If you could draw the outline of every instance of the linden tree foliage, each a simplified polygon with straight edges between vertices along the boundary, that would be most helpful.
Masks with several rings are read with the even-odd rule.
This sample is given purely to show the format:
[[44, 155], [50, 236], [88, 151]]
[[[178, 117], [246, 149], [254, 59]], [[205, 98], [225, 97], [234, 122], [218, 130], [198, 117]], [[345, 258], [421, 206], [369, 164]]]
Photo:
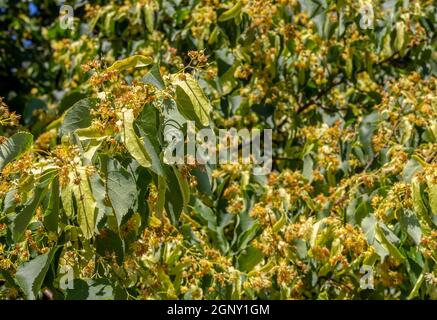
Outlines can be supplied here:
[[[247, 1], [171, 0], [131, 0], [127, 1], [71, 1], [74, 11], [73, 29], [63, 29], [59, 21], [59, 8], [55, 1], [0, 2], [0, 96], [0, 228], [0, 299], [55, 299], [437, 299], [437, 2], [428, 0], [400, 1], [262, 0]], [[271, 129], [273, 133], [273, 170], [265, 175], [253, 175], [254, 163], [204, 164], [185, 157], [183, 163], [169, 164], [165, 161], [172, 132], [183, 133], [172, 150], [185, 150], [190, 136], [189, 123], [193, 120], [195, 133], [202, 129]]]

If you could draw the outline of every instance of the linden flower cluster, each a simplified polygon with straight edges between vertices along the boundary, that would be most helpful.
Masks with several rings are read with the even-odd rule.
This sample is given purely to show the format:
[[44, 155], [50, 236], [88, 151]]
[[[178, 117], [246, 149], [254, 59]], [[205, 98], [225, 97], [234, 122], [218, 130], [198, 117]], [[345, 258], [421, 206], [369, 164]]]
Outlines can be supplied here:
[[351, 254], [354, 256], [359, 256], [367, 250], [367, 241], [362, 231], [356, 227], [352, 226], [351, 224], [347, 224], [347, 225], [343, 227], [339, 226], [334, 233], [338, 238], [343, 246], [343, 254], [348, 255], [346, 254]]
[[[12, 127], [17, 126], [20, 118], [21, 117], [14, 112], [10, 112], [2, 97], [0, 97], [0, 125], [5, 127], [8, 126]], [[0, 139], [0, 143], [2, 142]]]
[[52, 154], [52, 161], [59, 169], [59, 181], [62, 187], [68, 185], [71, 181], [71, 177], [70, 173], [75, 171], [77, 167], [81, 164], [80, 151], [77, 146], [69, 145], [62, 145], [56, 147]]
[[154, 101], [160, 96], [164, 96], [169, 93], [163, 92], [159, 92], [152, 86], [136, 80], [134, 80], [129, 84], [123, 79], [121, 75], [116, 72], [103, 70], [104, 71], [97, 70], [89, 80], [92, 85], [94, 91], [99, 100], [96, 107], [90, 111], [93, 119], [93, 126], [97, 128], [101, 133], [108, 132], [119, 132], [123, 126], [123, 113], [129, 109], [132, 109], [135, 116], [139, 114], [144, 106]]
[[21, 158], [16, 161], [9, 163], [5, 166], [1, 172], [2, 176], [1, 177], [2, 181], [4, 179], [12, 178], [10, 179], [14, 181], [16, 176], [21, 175], [22, 180], [30, 174], [33, 168], [34, 164], [34, 157], [32, 153], [28, 153], [24, 155]]
[[241, 189], [239, 184], [235, 183], [233, 183], [225, 189], [223, 195], [224, 198], [228, 200], [228, 202], [227, 211], [234, 214], [237, 214], [245, 210], [245, 201], [242, 195]]
[[191, 18], [194, 24], [190, 29], [193, 35], [196, 39], [205, 40], [210, 37], [210, 25], [215, 21], [217, 16], [216, 13], [216, 8], [212, 5], [207, 4], [209, 3], [199, 3], [194, 9], [191, 14]]
[[436, 259], [437, 257], [437, 232], [436, 230], [432, 230], [429, 235], [427, 235], [422, 238], [421, 245], [422, 246], [421, 251], [423, 252], [424, 256], [432, 259]]
[[273, 172], [269, 177], [268, 183], [269, 187], [264, 197], [266, 202], [272, 205], [273, 208], [288, 210], [295, 206], [299, 199], [305, 200], [307, 196], [313, 189], [311, 185], [305, 179], [300, 171], [285, 170], [279, 174], [277, 172]]
[[242, 1], [243, 5], [243, 11], [247, 13], [248, 15], [252, 17], [251, 22], [251, 26], [256, 29], [265, 34], [269, 29], [271, 29], [275, 19], [278, 8], [274, 1], [262, 1], [258, 0], [252, 1], [244, 0], [246, 1]]
[[[305, 11], [304, 2], [295, 0], [240, 0], [236, 7], [231, 1], [205, 0], [195, 4], [175, 0], [162, 9], [156, 0], [112, 1], [105, 5], [85, 5], [89, 33], [72, 32], [69, 38], [53, 40], [46, 27], [43, 36], [52, 42], [54, 70], [60, 74], [59, 85], [91, 94], [97, 104], [91, 109], [92, 125], [89, 129], [105, 136], [97, 152], [131, 164], [126, 145], [119, 140], [125, 113], [132, 110], [135, 119], [145, 107], [165, 108], [164, 99], [176, 96], [170, 87], [161, 91], [138, 80], [151, 68], [131, 68], [122, 72], [109, 71], [105, 68], [120, 57], [135, 53], [160, 59], [160, 71], [167, 85], [176, 71], [181, 80], [186, 72], [197, 71], [213, 107], [214, 125], [219, 128], [273, 128], [274, 158], [273, 172], [266, 177], [252, 177], [250, 165], [236, 164], [217, 165], [212, 172], [210, 194], [197, 189], [201, 183], [191, 173], [197, 166], [185, 166], [180, 173], [189, 186], [190, 200], [202, 202], [212, 213], [218, 225], [206, 220], [190, 202], [172, 223], [165, 208], [158, 217], [159, 191], [154, 184], [141, 188], [146, 213], [131, 208], [119, 226], [111, 213], [99, 216], [93, 240], [85, 239], [75, 221], [79, 198], [75, 197], [71, 208], [76, 214], [67, 217], [65, 208], [60, 208], [60, 233], [44, 230], [50, 191], [33, 210], [32, 227], [25, 231], [23, 241], [16, 244], [0, 243], [0, 267], [14, 276], [18, 266], [49, 250], [58, 243], [63, 245], [58, 265], [73, 268], [75, 277], [92, 280], [102, 278], [126, 291], [128, 298], [161, 299], [264, 299], [273, 297], [283, 299], [357, 299], [363, 292], [357, 283], [362, 276], [360, 269], [363, 265], [372, 266], [376, 292], [385, 298], [406, 298], [415, 287], [414, 279], [424, 274], [417, 296], [428, 297], [436, 283], [437, 237], [434, 224], [437, 147], [436, 142], [437, 78], [409, 71], [433, 45], [425, 27], [431, 1], [412, 1], [392, 14], [381, 9], [381, 1], [327, 2], [325, 25]], [[55, 168], [60, 183], [61, 203], [68, 199], [69, 186], [81, 186], [83, 169], [89, 179], [98, 167], [84, 165], [83, 152], [65, 140], [56, 147], [57, 131], [52, 129], [36, 136], [33, 149], [4, 167], [0, 179], [0, 204], [3, 210], [5, 195], [13, 195], [14, 210], [22, 210], [32, 193], [26, 192], [43, 167]], [[362, 6], [374, 5], [374, 30], [363, 30], [359, 24]], [[431, 219], [418, 218], [421, 231], [420, 243], [414, 228], [404, 226], [406, 212], [412, 214], [427, 213]], [[16, 125], [18, 118], [0, 101], [0, 126]], [[381, 238], [376, 226], [385, 226], [402, 241], [391, 246]], [[9, 237], [9, 213], [0, 215], [0, 237]], [[24, 297], [19, 291], [0, 284], [0, 297]], [[122, 241], [123, 260], [118, 252], [98, 246]], [[239, 10], [233, 18], [223, 21], [219, 17], [232, 7]], [[365, 232], [360, 221], [364, 214], [366, 224], [375, 221], [375, 228]], [[380, 25], [388, 31], [382, 39], [375, 41]], [[427, 70], [429, 64], [423, 64], [416, 70]], [[41, 113], [35, 117], [41, 120], [49, 115]], [[109, 196], [98, 202], [110, 203]], [[418, 273], [416, 266], [427, 266]], [[402, 32], [409, 36], [400, 40]]]
[[35, 145], [36, 149], [42, 150], [45, 151], [49, 151], [51, 148], [56, 142], [56, 132], [55, 130], [51, 130], [43, 133], [40, 135], [38, 137], [35, 141]]
[[[69, 88], [75, 88], [84, 83], [86, 79], [80, 76], [81, 74], [81, 67], [85, 62], [92, 61], [98, 54], [99, 44], [98, 40], [89, 37], [85, 35], [81, 35], [78, 39], [74, 40], [67, 38], [57, 41], [51, 42], [53, 53], [53, 58], [57, 65], [69, 74], [71, 70], [75, 70], [71, 78], [61, 78], [62, 85]], [[72, 56], [76, 56], [76, 59], [71, 59]]]
[[340, 122], [336, 122], [333, 126], [329, 127], [326, 123], [318, 127], [306, 127], [302, 129], [302, 135], [307, 139], [308, 143], [312, 143], [317, 145], [317, 162], [320, 167], [329, 170], [336, 171], [339, 165], [339, 153], [340, 149], [339, 144], [339, 140], [342, 133], [340, 126]]
[[[403, 124], [404, 126], [413, 125], [420, 127], [429, 127], [435, 125], [435, 117], [437, 105], [437, 99], [435, 92], [437, 85], [437, 78], [433, 77], [423, 80], [419, 74], [413, 72], [407, 76], [389, 84], [389, 90], [384, 92], [381, 104], [377, 107], [382, 113], [387, 115], [392, 122], [392, 124], [396, 122]], [[408, 139], [409, 137], [404, 138]]]
[[[139, 258], [147, 270], [146, 281], [142, 282], [141, 288], [143, 298], [148, 299], [157, 298], [161, 290], [156, 290], [166, 285], [161, 280], [165, 277], [169, 277], [173, 269], [161, 269], [156, 267], [157, 258], [164, 249], [165, 253], [164, 260], [173, 259], [178, 259], [179, 263], [174, 268], [180, 271], [179, 286], [170, 288], [165, 291], [164, 297], [176, 297], [180, 294], [191, 294], [192, 298], [199, 299], [204, 295], [200, 287], [200, 280], [205, 276], [209, 275], [213, 276], [214, 282], [212, 287], [232, 282], [236, 275], [236, 270], [231, 267], [230, 261], [217, 250], [209, 247], [206, 241], [202, 241], [202, 247], [195, 247], [185, 242], [182, 236], [167, 218], [160, 220], [155, 217], [151, 217], [150, 227], [144, 230], [143, 235], [131, 245], [133, 250], [133, 254], [132, 258]], [[206, 240], [195, 224], [191, 224], [191, 220], [187, 220], [191, 225], [198, 238]], [[141, 269], [131, 266], [130, 272], [142, 273]]]

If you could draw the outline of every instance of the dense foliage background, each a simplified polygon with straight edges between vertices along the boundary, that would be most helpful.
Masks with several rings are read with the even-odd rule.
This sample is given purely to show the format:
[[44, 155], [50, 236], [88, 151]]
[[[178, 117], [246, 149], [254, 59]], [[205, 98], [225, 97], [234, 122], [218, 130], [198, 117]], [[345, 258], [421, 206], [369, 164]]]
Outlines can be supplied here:
[[[220, 1], [216, 0], [189, 0], [66, 1], [74, 7], [74, 29], [62, 29], [59, 19], [60, 2], [52, 1], [0, 1], [0, 170], [0, 298], [97, 299], [437, 299], [437, 1], [265, 0]], [[186, 120], [195, 120], [198, 127], [273, 129], [273, 172], [267, 176], [253, 176], [250, 165], [197, 165], [171, 166], [164, 163], [165, 133], [174, 126], [186, 130]]]

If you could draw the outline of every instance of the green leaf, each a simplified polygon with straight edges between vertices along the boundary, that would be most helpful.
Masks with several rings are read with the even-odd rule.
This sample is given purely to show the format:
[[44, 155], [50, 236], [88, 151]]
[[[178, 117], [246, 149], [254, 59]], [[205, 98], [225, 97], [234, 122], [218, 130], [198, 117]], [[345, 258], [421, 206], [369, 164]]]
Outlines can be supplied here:
[[218, 17], [218, 21], [222, 22], [225, 21], [232, 19], [238, 16], [241, 12], [242, 6], [242, 2], [240, 1], [238, 1], [233, 7], [221, 14], [219, 18]]
[[[105, 217], [113, 214], [114, 210], [110, 202], [111, 201], [107, 201], [107, 187], [106, 185], [98, 173], [95, 173], [90, 176], [90, 183], [93, 194], [96, 201], [97, 212], [96, 223], [99, 228], [99, 224], [103, 219]], [[101, 170], [106, 172], [105, 170]]]
[[154, 30], [154, 12], [153, 8], [150, 4], [146, 4], [144, 7], [144, 11], [145, 21], [146, 27], [149, 32], [153, 32]]
[[212, 183], [211, 170], [208, 165], [204, 165], [203, 167], [199, 166], [195, 168], [191, 171], [191, 174], [196, 177], [197, 181], [197, 190], [208, 195], [212, 195]]
[[86, 98], [86, 94], [83, 93], [78, 91], [72, 91], [70, 92], [65, 94], [60, 103], [58, 108], [58, 112], [63, 112], [69, 108], [77, 102], [85, 98]]
[[[211, 208], [207, 206], [199, 199], [195, 199], [194, 207], [192, 208], [197, 217], [202, 223], [206, 225], [210, 236], [215, 246], [221, 249], [222, 252], [225, 253], [229, 250], [229, 244], [224, 234], [224, 227], [232, 221], [226, 218], [232, 217], [231, 215], [223, 216], [222, 217], [221, 225], [217, 222], [217, 217]], [[245, 247], [244, 246], [240, 244], [241, 247]]]
[[58, 227], [58, 223], [60, 203], [60, 199], [59, 180], [56, 176], [51, 183], [51, 191], [49, 196], [49, 200], [47, 208], [44, 214], [44, 224], [48, 231], [57, 232]]
[[101, 133], [100, 130], [93, 126], [76, 130], [74, 134], [77, 139], [78, 143], [81, 147], [83, 163], [86, 164], [92, 164], [94, 156], [100, 147], [102, 143], [108, 136]]
[[412, 179], [416, 173], [422, 170], [422, 167], [420, 163], [416, 160], [412, 158], [407, 163], [404, 168], [402, 175], [405, 182], [410, 183]]
[[85, 168], [78, 168], [77, 171], [79, 175], [80, 180], [79, 184], [74, 184], [72, 188], [73, 193], [76, 201], [77, 207], [77, 217], [78, 223], [86, 239], [90, 239], [94, 234], [95, 225], [96, 219], [96, 202], [92, 193], [89, 179], [85, 171]]
[[158, 217], [161, 218], [163, 214], [165, 203], [166, 197], [166, 193], [167, 185], [166, 181], [164, 177], [158, 176], [158, 199], [156, 205], [156, 212]]
[[73, 200], [72, 196], [73, 188], [72, 184], [68, 184], [61, 189], [61, 194], [62, 206], [67, 216], [70, 217], [73, 215]]
[[262, 251], [252, 246], [249, 246], [239, 255], [238, 260], [238, 269], [244, 272], [248, 272], [250, 271], [258, 264], [263, 260], [263, 256]]
[[401, 52], [405, 46], [405, 24], [402, 22], [400, 21], [396, 23], [396, 35], [394, 43], [394, 48], [395, 46], [396, 51]]
[[3, 208], [3, 214], [7, 214], [13, 212], [13, 211], [16, 207], [17, 204], [15, 200], [15, 197], [17, 193], [17, 189], [10, 189], [6, 194], [3, 200], [3, 204], [2, 202]]
[[382, 59], [386, 59], [392, 56], [393, 52], [391, 45], [391, 37], [389, 31], [385, 36], [383, 40], [383, 44], [382, 48], [381, 57]]
[[417, 245], [419, 245], [421, 241], [422, 236], [422, 232], [418, 218], [412, 210], [404, 209], [406, 210], [401, 210], [400, 215], [400, 223], [402, 228], [411, 238], [416, 244]]
[[125, 169], [115, 160], [109, 162], [108, 170], [107, 175], [107, 192], [116, 216], [118, 226], [120, 226], [124, 217], [133, 206], [135, 202], [137, 194], [136, 185], [135, 180], [129, 172]]
[[428, 192], [429, 198], [429, 203], [431, 210], [434, 215], [437, 215], [437, 184], [436, 184], [431, 181], [431, 179], [427, 179]]
[[114, 288], [107, 279], [97, 279], [93, 280], [89, 279], [84, 280], [80, 279], [75, 279], [73, 283], [73, 289], [66, 289], [66, 300], [104, 300], [123, 299], [127, 298], [118, 291], [121, 291]]
[[209, 226], [217, 226], [217, 218], [212, 209], [205, 205], [201, 200], [197, 199], [195, 201], [194, 211], [199, 215], [199, 217], [203, 223], [203, 224], [207, 224]]
[[176, 166], [172, 166], [173, 170], [179, 184], [179, 188], [180, 188], [183, 200], [183, 205], [185, 208], [188, 204], [190, 199], [190, 188], [187, 179], [184, 177], [182, 175], [178, 168]]
[[161, 151], [160, 144], [158, 139], [159, 133], [159, 113], [157, 109], [152, 105], [145, 105], [139, 117], [135, 121], [135, 125], [137, 126], [141, 139], [147, 154], [149, 156], [151, 163], [150, 169], [158, 175], [163, 176], [164, 172], [162, 162], [159, 156]]
[[310, 155], [306, 155], [303, 160], [303, 167], [302, 174], [307, 180], [312, 181], [313, 177], [313, 167], [314, 163], [311, 156]]
[[149, 65], [153, 63], [153, 59], [150, 57], [148, 57], [140, 55], [136, 55], [120, 60], [116, 61], [113, 65], [105, 70], [106, 72], [113, 71], [122, 71], [130, 68], [134, 68], [143, 67]]
[[38, 206], [41, 200], [43, 194], [46, 188], [38, 186], [34, 190], [33, 195], [24, 205], [22, 210], [17, 214], [12, 223], [12, 234], [13, 238], [16, 242], [20, 241]]
[[416, 214], [423, 228], [428, 229], [429, 229], [432, 224], [432, 222], [428, 214], [428, 211], [423, 201], [421, 187], [417, 177], [412, 179], [412, 185], [411, 183], [412, 193], [413, 207]]
[[419, 290], [423, 283], [424, 279], [424, 273], [422, 273], [418, 278], [413, 288], [407, 298], [409, 300], [410, 300], [417, 296], [419, 292]]
[[381, 242], [382, 245], [387, 249], [391, 256], [401, 262], [405, 261], [406, 258], [404, 256], [396, 246], [389, 239], [386, 234], [386, 233], [381, 226], [382, 225], [377, 225], [376, 228], [376, 239]]
[[386, 247], [381, 244], [379, 240], [378, 241], [374, 241], [373, 246], [377, 255], [378, 255], [382, 262], [386, 259], [384, 258], [388, 256], [390, 252], [386, 249]]
[[180, 78], [176, 78], [174, 83], [176, 87], [176, 100], [179, 112], [187, 119], [194, 121], [198, 127], [209, 126], [209, 115], [211, 111], [211, 106], [202, 89], [192, 75], [188, 74], [184, 74], [186, 80], [181, 80]]
[[137, 200], [138, 198], [137, 205], [137, 210], [141, 217], [143, 222], [147, 221], [149, 214], [149, 207], [146, 199], [149, 189], [149, 184], [151, 183], [152, 179], [150, 172], [146, 169], [144, 167], [138, 166], [135, 172], [135, 176], [137, 187], [138, 193]]
[[362, 220], [366, 217], [368, 216], [368, 215], [371, 211], [371, 207], [367, 199], [368, 198], [363, 197], [362, 202], [357, 206], [355, 214], [355, 221], [357, 224], [361, 224]]
[[30, 125], [34, 120], [34, 111], [41, 109], [46, 110], [47, 106], [45, 102], [39, 99], [31, 99], [30, 101], [26, 103], [23, 114], [23, 118], [26, 125]]
[[[179, 181], [175, 172], [171, 167], [165, 167], [165, 189], [163, 186], [163, 189], [159, 188], [159, 190], [165, 190], [165, 208], [168, 215], [172, 223], [176, 224], [184, 207], [184, 195], [186, 198], [188, 190], [181, 190], [180, 183], [184, 184], [184, 181]], [[184, 186], [185, 189], [188, 186]]]
[[161, 90], [165, 89], [165, 84], [162, 78], [160, 71], [160, 65], [161, 64], [157, 63], [152, 66], [152, 67], [148, 73], [142, 78], [142, 82], [153, 85], [154, 86], [159, 90]]
[[377, 221], [374, 215], [370, 215], [362, 219], [361, 223], [361, 227], [363, 230], [367, 240], [369, 244], [373, 244], [375, 236]]
[[124, 258], [124, 246], [123, 241], [118, 234], [113, 231], [109, 229], [104, 229], [100, 235], [96, 237], [96, 250], [99, 255], [103, 257], [112, 256], [114, 253], [118, 265], [122, 265]]
[[215, 26], [209, 37], [208, 42], [209, 45], [213, 45], [216, 41], [218, 37], [219, 31], [219, 27], [217, 26]]
[[45, 277], [50, 265], [51, 261], [56, 250], [51, 249], [53, 250], [49, 253], [37, 256], [36, 258], [19, 266], [15, 277], [18, 284], [23, 291], [27, 299], [31, 300], [35, 300], [38, 296]]
[[0, 145], [0, 170], [2, 170], [7, 164], [13, 160], [18, 158], [31, 148], [33, 141], [33, 135], [29, 133], [25, 132], [18, 132], [13, 135]]
[[273, 225], [273, 231], [274, 233], [278, 233], [285, 224], [287, 220], [287, 217], [285, 213], [283, 212], [281, 212], [281, 216], [279, 220]]
[[78, 129], [83, 128], [89, 127], [91, 125], [91, 121], [90, 110], [94, 105], [93, 101], [89, 98], [85, 98], [77, 102], [69, 109], [65, 113], [63, 117], [63, 121], [60, 130], [60, 135], [66, 135]]
[[151, 160], [142, 141], [140, 139], [136, 134], [134, 128], [134, 120], [133, 110], [129, 109], [123, 113], [124, 126], [122, 134], [122, 139], [124, 143], [126, 148], [132, 156], [137, 160], [139, 164], [145, 167], [151, 167]]

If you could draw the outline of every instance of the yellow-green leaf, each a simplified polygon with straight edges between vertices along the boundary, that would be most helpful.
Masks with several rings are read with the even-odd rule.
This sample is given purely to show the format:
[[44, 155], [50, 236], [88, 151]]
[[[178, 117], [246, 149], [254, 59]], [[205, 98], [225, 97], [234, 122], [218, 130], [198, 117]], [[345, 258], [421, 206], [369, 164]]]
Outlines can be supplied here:
[[120, 71], [125, 70], [130, 68], [134, 68], [143, 67], [149, 65], [153, 63], [153, 59], [150, 57], [148, 57], [140, 55], [136, 55], [120, 60], [116, 61], [113, 65], [106, 69], [106, 71]]
[[397, 22], [396, 25], [396, 35], [394, 44], [395, 50], [401, 53], [405, 45], [405, 38], [406, 40], [405, 33], [405, 24], [402, 22]]
[[68, 217], [71, 217], [73, 213], [73, 209], [72, 192], [72, 184], [68, 184], [61, 189], [61, 194], [62, 206], [65, 212]]
[[151, 160], [149, 155], [148, 155], [144, 145], [141, 140], [136, 134], [134, 128], [134, 120], [133, 110], [129, 109], [123, 113], [123, 120], [124, 126], [122, 134], [122, 139], [124, 143], [126, 148], [129, 152], [138, 162], [141, 166], [146, 167], [151, 167]]
[[144, 11], [145, 21], [146, 27], [149, 32], [153, 32], [154, 28], [154, 11], [151, 5], [147, 4], [146, 6], [145, 4]]
[[431, 179], [427, 179], [428, 192], [429, 198], [429, 204], [433, 214], [436, 215], [437, 215], [437, 184], [432, 183]]
[[240, 14], [242, 8], [242, 4], [241, 1], [238, 1], [233, 7], [221, 14], [219, 18], [218, 17], [218, 21], [222, 22], [225, 21], [232, 19], [236, 17]]
[[417, 296], [419, 292], [419, 290], [423, 283], [424, 279], [424, 273], [421, 273], [416, 282], [407, 299], [410, 300]]
[[432, 222], [428, 214], [428, 211], [423, 201], [423, 199], [421, 193], [420, 183], [417, 178], [418, 177], [416, 177], [412, 179], [411, 189], [412, 187], [412, 197], [414, 210], [416, 213], [421, 225], [426, 231], [432, 224]]
[[79, 175], [80, 181], [78, 184], [74, 184], [72, 189], [76, 201], [77, 207], [77, 217], [78, 223], [84, 235], [87, 239], [91, 238], [94, 234], [95, 225], [96, 217], [96, 202], [92, 192], [89, 179], [85, 171], [84, 167], [76, 169]]

